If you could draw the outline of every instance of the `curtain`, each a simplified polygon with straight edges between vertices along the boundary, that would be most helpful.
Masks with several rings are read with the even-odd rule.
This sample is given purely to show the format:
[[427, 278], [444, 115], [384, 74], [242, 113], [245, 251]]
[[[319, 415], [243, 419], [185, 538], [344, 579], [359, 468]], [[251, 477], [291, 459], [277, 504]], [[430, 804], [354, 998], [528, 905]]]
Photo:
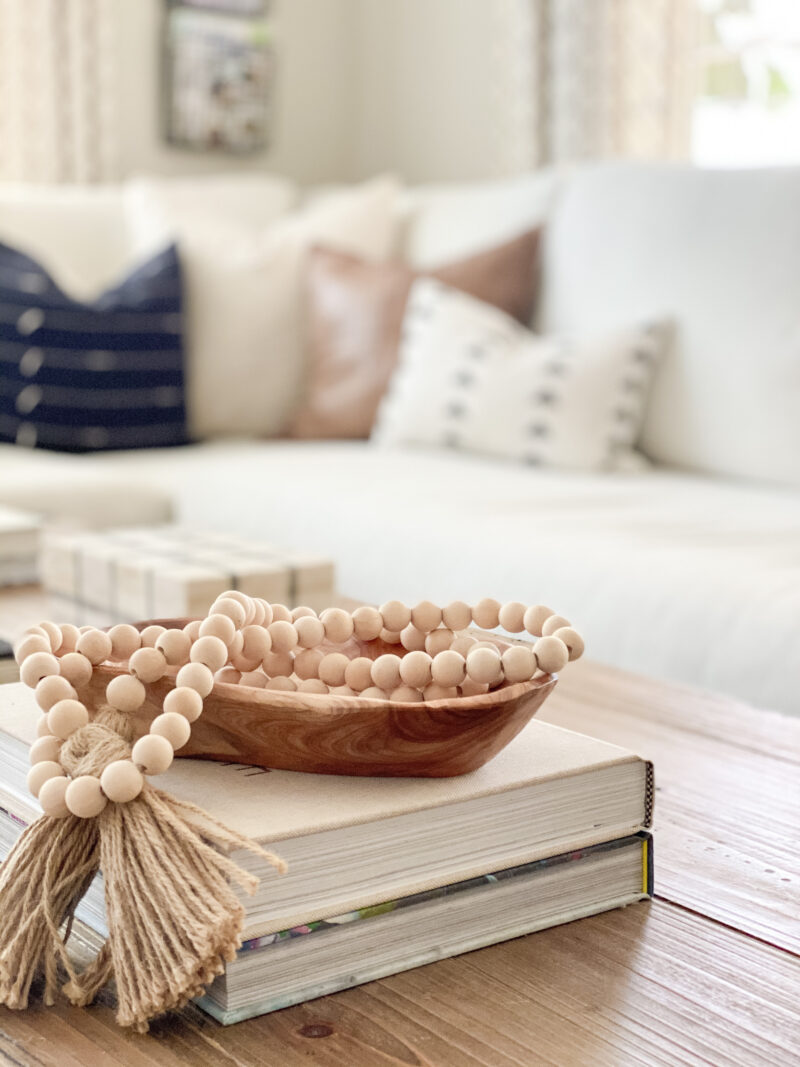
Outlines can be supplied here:
[[97, 182], [110, 180], [117, 176], [113, 32], [113, 5], [119, 0], [0, 0], [0, 179], [31, 182]]

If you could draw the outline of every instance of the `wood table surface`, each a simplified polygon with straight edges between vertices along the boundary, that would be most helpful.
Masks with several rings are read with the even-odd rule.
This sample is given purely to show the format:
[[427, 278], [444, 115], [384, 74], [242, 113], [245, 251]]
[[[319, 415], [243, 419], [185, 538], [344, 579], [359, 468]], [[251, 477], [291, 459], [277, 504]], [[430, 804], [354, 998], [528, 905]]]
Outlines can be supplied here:
[[[656, 763], [655, 900], [582, 920], [440, 962], [226, 1028], [192, 1006], [155, 1023], [147, 1036], [118, 1030], [109, 999], [83, 1010], [64, 1004], [17, 1013], [0, 1008], [0, 1065], [68, 1067], [178, 1065], [369, 1067], [511, 1067], [645, 1064], [775, 1065], [800, 1063], [800, 721], [748, 708], [729, 699], [583, 662], [569, 666], [538, 717], [634, 749]], [[5, 619], [0, 597], [0, 634], [20, 622], [23, 599], [15, 598]]]

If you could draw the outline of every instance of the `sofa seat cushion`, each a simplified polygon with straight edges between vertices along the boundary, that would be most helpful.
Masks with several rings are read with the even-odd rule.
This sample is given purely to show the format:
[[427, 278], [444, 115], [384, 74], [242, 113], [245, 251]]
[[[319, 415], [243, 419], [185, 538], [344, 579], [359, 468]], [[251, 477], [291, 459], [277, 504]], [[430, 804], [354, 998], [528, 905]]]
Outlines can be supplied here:
[[363, 442], [227, 442], [152, 452], [99, 454], [79, 460], [84, 469], [115, 473], [120, 483], [149, 482], [174, 496], [179, 519], [203, 528], [225, 529], [331, 555], [337, 563], [341, 592], [370, 601], [496, 597], [545, 602], [572, 619], [585, 633], [590, 656], [624, 668], [727, 692], [758, 705], [800, 714], [800, 514], [800, 501], [791, 493], [660, 471], [603, 476], [534, 471], [503, 462], [426, 450], [379, 450]]

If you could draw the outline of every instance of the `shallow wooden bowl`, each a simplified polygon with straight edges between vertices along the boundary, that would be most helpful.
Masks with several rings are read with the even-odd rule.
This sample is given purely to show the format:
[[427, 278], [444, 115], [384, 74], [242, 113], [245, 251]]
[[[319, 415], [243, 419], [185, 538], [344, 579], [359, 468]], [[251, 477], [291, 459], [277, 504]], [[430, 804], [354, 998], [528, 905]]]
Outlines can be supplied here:
[[[366, 698], [273, 691], [218, 683], [204, 702], [204, 713], [192, 726], [191, 740], [178, 752], [177, 756], [241, 763], [265, 768], [340, 775], [435, 777], [457, 776], [475, 770], [490, 760], [524, 728], [556, 684], [556, 676], [545, 675], [533, 681], [511, 685], [482, 695], [417, 703], [393, 702]], [[154, 716], [160, 713], [165, 694], [174, 687], [174, 669], [163, 680], [148, 686], [148, 700], [135, 717], [137, 734], [146, 733]], [[95, 670], [91, 683], [80, 695], [95, 708], [103, 702], [106, 683], [124, 668], [106, 664]], [[354, 639], [338, 650], [374, 658], [388, 651], [403, 655], [403, 648], [376, 640], [364, 643]], [[501, 650], [510, 644], [489, 634], [476, 635], [495, 642]], [[183, 626], [187, 620], [154, 620], [165, 626]]]

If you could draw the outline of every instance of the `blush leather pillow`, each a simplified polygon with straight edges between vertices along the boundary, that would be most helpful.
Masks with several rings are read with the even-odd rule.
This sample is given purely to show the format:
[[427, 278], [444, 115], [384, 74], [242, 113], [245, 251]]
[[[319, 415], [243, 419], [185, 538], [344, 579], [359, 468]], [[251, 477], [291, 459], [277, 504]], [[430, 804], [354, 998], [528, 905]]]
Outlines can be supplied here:
[[312, 249], [307, 265], [307, 322], [309, 381], [305, 400], [292, 425], [292, 436], [300, 438], [366, 438], [370, 434], [379, 406], [397, 362], [402, 323], [408, 295], [416, 278], [430, 277], [498, 308], [525, 324], [531, 320], [536, 290], [540, 231], [536, 228], [501, 245], [423, 274], [400, 262], [368, 262], [348, 254], [319, 247]]

